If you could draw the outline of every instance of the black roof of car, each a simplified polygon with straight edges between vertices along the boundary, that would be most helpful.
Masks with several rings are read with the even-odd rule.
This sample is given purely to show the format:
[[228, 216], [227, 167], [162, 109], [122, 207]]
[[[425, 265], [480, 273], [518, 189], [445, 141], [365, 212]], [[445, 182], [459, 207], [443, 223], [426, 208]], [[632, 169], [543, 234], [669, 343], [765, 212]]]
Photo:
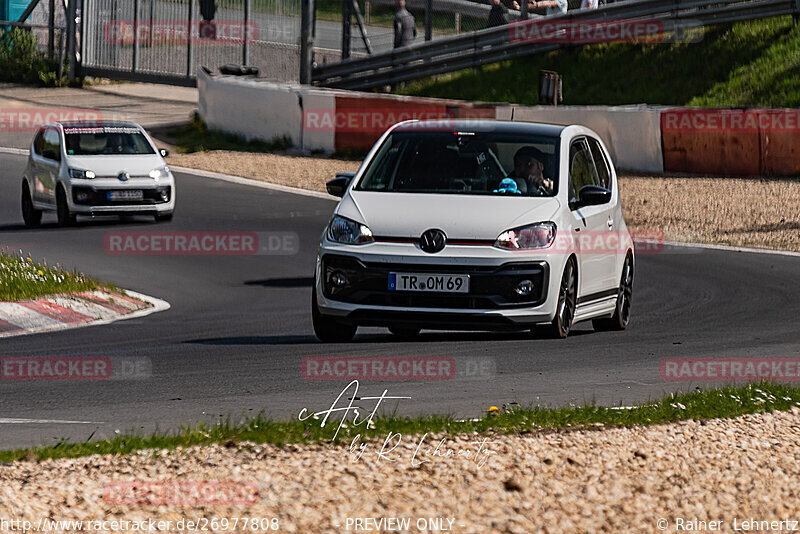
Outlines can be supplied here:
[[553, 124], [513, 121], [501, 121], [482, 119], [444, 119], [440, 120], [430, 120], [409, 122], [399, 125], [394, 131], [398, 132], [419, 131], [424, 131], [429, 129], [433, 131], [441, 131], [449, 129], [461, 132], [491, 132], [507, 134], [532, 135], [559, 136], [566, 126]]

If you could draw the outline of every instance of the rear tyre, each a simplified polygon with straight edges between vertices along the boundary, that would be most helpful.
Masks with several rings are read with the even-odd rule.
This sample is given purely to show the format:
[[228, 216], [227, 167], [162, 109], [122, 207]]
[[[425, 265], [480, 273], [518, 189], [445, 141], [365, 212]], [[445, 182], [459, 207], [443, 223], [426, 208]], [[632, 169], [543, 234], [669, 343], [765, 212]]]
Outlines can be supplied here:
[[172, 220], [173, 216], [173, 212], [170, 212], [166, 213], [156, 213], [154, 216], [156, 222], [168, 222]]
[[29, 187], [27, 181], [24, 181], [22, 186], [21, 203], [22, 214], [24, 222], [27, 227], [36, 227], [40, 225], [42, 216], [42, 210], [34, 208]]
[[62, 227], [65, 227], [74, 225], [76, 220], [76, 216], [70, 212], [65, 192], [62, 186], [60, 184], [57, 189], [56, 198], [56, 206], [58, 225]]
[[341, 323], [332, 318], [326, 317], [320, 313], [317, 304], [315, 288], [312, 292], [312, 321], [315, 334], [318, 339], [323, 342], [347, 342], [352, 340], [357, 330], [357, 326]]
[[592, 321], [595, 331], [618, 331], [625, 330], [630, 320], [630, 309], [632, 296], [633, 274], [634, 274], [632, 257], [630, 253], [626, 257], [622, 272], [617, 301], [614, 315], [610, 318], [595, 319]]
[[575, 313], [577, 298], [577, 274], [574, 259], [569, 259], [566, 264], [564, 270], [559, 288], [559, 293], [555, 317], [549, 325], [536, 327], [534, 331], [539, 334], [549, 338], [562, 339], [567, 337], [571, 328]]
[[395, 336], [402, 339], [410, 339], [414, 338], [418, 336], [421, 330], [420, 328], [406, 327], [402, 327], [392, 326], [394, 327], [389, 327], [389, 331]]

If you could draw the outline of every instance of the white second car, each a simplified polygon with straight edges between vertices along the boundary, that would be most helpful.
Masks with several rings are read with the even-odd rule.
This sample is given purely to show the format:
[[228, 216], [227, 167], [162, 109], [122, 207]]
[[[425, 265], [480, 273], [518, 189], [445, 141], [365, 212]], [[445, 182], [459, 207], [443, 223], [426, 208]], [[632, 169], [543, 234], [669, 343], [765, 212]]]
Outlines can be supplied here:
[[576, 321], [591, 320], [597, 330], [624, 330], [629, 322], [634, 268], [634, 249], [623, 218], [616, 173], [606, 148], [596, 133], [579, 125], [565, 126], [515, 122], [460, 120], [437, 122], [405, 122], [394, 126], [381, 137], [355, 175], [341, 176], [327, 183], [329, 192], [342, 198], [319, 244], [312, 301], [312, 318], [316, 336], [323, 341], [348, 341], [360, 326], [385, 326], [398, 336], [415, 336], [421, 329], [542, 330], [553, 337], [565, 338]]
[[129, 122], [69, 123], [47, 124], [38, 130], [31, 144], [29, 158], [23, 177], [21, 203], [23, 218], [26, 226], [39, 226], [43, 211], [56, 211], [59, 226], [73, 225], [77, 216], [150, 214], [158, 221], [171, 220], [175, 206], [175, 185], [173, 176], [163, 160], [168, 151], [158, 149], [141, 126]]

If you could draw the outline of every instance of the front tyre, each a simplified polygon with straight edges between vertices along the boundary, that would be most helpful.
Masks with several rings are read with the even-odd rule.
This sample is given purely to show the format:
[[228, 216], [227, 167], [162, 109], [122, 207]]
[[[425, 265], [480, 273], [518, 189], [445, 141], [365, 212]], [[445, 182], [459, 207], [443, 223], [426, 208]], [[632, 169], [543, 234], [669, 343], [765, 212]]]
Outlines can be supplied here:
[[65, 227], [74, 225], [76, 220], [76, 216], [70, 212], [65, 191], [63, 186], [59, 185], [57, 189], [56, 198], [56, 206], [58, 225], [62, 227]]
[[570, 258], [566, 263], [559, 288], [559, 294], [557, 303], [556, 314], [552, 322], [548, 325], [534, 329], [549, 338], [561, 339], [566, 338], [570, 331], [575, 314], [577, 299], [577, 274], [574, 259]]
[[630, 320], [630, 310], [632, 295], [633, 276], [634, 272], [632, 255], [629, 253], [626, 257], [622, 272], [615, 311], [611, 318], [595, 319], [592, 321], [595, 331], [618, 331], [625, 330]]
[[29, 187], [27, 181], [24, 181], [22, 186], [21, 203], [22, 214], [24, 222], [27, 227], [36, 227], [40, 225], [42, 217], [42, 211], [34, 208]]
[[318, 339], [323, 342], [347, 342], [352, 340], [357, 330], [357, 326], [341, 323], [332, 318], [327, 317], [320, 313], [317, 305], [316, 288], [312, 292], [312, 321], [315, 334]]

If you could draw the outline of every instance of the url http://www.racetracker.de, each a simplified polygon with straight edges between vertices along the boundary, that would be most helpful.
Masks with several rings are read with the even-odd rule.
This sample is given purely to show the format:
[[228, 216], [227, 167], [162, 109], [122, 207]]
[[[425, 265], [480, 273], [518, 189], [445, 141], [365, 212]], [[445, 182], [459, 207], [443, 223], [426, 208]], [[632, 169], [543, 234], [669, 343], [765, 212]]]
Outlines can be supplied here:
[[47, 518], [41, 518], [34, 520], [0, 518], [0, 532], [50, 532], [55, 533], [100, 532], [188, 532], [192, 531], [203, 532], [238, 531], [268, 532], [281, 530], [278, 518], [258, 517], [199, 517], [194, 519], [165, 520], [152, 518], [133, 520], [118, 519], [96, 520], [55, 520]]

